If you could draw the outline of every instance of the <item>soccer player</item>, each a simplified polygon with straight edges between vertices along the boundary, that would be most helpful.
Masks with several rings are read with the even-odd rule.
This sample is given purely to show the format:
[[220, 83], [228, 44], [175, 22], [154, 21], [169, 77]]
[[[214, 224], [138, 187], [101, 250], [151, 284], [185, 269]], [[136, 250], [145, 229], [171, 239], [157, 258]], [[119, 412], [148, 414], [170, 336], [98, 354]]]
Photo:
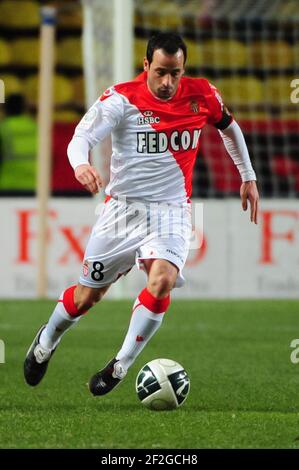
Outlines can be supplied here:
[[257, 224], [258, 204], [258, 193], [255, 173], [252, 167], [243, 135], [238, 125], [224, 105], [218, 91], [206, 79], [183, 77], [187, 53], [185, 44], [179, 35], [172, 33], [158, 33], [149, 40], [144, 65], [144, 71], [133, 81], [116, 85], [106, 90], [81, 120], [68, 147], [68, 156], [78, 181], [92, 193], [97, 193], [102, 184], [101, 177], [89, 161], [89, 150], [108, 135], [112, 135], [111, 175], [106, 191], [106, 201], [98, 219], [93, 228], [85, 251], [82, 273], [77, 285], [69, 287], [63, 292], [47, 324], [41, 327], [28, 351], [24, 365], [24, 375], [28, 384], [34, 386], [40, 382], [46, 372], [50, 359], [57, 347], [63, 334], [96, 304], [119, 277], [129, 271], [136, 264], [147, 272], [147, 284], [135, 301], [127, 334], [121, 347], [113, 359], [90, 379], [89, 388], [93, 395], [103, 395], [111, 391], [125, 376], [127, 371], [145, 346], [161, 325], [164, 316], [170, 304], [170, 291], [184, 283], [182, 271], [187, 257], [191, 230], [190, 207], [192, 172], [198, 149], [201, 130], [207, 123], [214, 125], [218, 130], [231, 157], [239, 170], [242, 181], [240, 191], [242, 206], [245, 211], [249, 200], [251, 221]]

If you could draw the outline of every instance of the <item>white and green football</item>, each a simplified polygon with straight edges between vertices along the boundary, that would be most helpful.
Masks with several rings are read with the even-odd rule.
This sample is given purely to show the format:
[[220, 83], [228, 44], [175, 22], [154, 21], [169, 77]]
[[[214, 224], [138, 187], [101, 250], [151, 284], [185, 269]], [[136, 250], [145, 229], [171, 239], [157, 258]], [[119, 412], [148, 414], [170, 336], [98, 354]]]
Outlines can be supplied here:
[[144, 365], [137, 375], [136, 382], [136, 392], [143, 405], [152, 410], [160, 411], [176, 409], [184, 403], [188, 395], [190, 388], [190, 380], [184, 368], [178, 363], [172, 360], [159, 358], [151, 361]]

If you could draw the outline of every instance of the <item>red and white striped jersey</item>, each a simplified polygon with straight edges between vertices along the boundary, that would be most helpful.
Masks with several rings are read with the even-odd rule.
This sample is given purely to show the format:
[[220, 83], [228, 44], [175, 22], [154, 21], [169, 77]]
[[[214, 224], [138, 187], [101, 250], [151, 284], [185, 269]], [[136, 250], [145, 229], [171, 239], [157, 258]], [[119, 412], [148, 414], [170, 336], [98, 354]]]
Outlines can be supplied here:
[[175, 96], [166, 101], [155, 97], [148, 89], [146, 72], [142, 72], [135, 80], [117, 85], [106, 90], [79, 123], [75, 131], [75, 137], [80, 136], [87, 140], [90, 148], [111, 133], [112, 137], [112, 151], [110, 181], [106, 188], [106, 194], [115, 197], [125, 197], [129, 200], [138, 200], [146, 202], [165, 202], [179, 204], [188, 203], [192, 190], [192, 173], [196, 157], [198, 153], [201, 130], [206, 123], [215, 124], [221, 121], [223, 114], [223, 103], [218, 91], [205, 78], [182, 78]]

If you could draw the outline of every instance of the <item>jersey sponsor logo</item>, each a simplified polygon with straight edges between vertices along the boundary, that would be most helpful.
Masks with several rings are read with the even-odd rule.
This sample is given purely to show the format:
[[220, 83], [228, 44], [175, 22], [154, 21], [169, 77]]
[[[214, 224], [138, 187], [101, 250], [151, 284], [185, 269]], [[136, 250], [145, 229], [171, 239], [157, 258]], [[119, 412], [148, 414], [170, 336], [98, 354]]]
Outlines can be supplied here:
[[156, 116], [153, 116], [153, 111], [147, 110], [142, 113], [143, 115], [142, 117], [138, 117], [137, 120], [137, 125], [156, 124], [160, 123], [160, 117]]
[[168, 149], [171, 151], [185, 151], [191, 148], [193, 149], [197, 148], [200, 135], [202, 129], [194, 129], [193, 131], [185, 130], [181, 132], [177, 130], [173, 131], [169, 136], [164, 132], [137, 132], [137, 153], [165, 153]]
[[106, 89], [102, 95], [101, 95], [99, 99], [101, 100], [99, 101], [103, 101], [109, 97], [113, 94], [113, 87], [109, 87], [111, 88]]
[[83, 264], [83, 273], [84, 277], [87, 277], [89, 273], [89, 265], [88, 260], [85, 260]]
[[180, 259], [183, 263], [184, 262], [183, 258], [177, 253], [174, 251], [170, 249], [166, 249], [166, 252], [168, 252], [173, 255]]
[[143, 115], [147, 117], [149, 117], [153, 115], [153, 111], [149, 110], [147, 110], [143, 112]]
[[81, 128], [88, 129], [91, 127], [96, 119], [98, 112], [97, 108], [93, 107], [84, 115], [84, 116], [80, 122], [79, 125]]

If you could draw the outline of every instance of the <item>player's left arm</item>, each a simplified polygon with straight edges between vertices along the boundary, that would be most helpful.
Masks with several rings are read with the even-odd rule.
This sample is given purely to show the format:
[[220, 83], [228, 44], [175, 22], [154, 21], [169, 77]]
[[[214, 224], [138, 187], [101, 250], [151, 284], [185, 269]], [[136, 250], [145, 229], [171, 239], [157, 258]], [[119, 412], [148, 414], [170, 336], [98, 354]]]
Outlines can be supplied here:
[[250, 220], [256, 224], [258, 220], [258, 211], [259, 195], [256, 183], [256, 175], [251, 163], [246, 143], [242, 132], [239, 126], [232, 116], [223, 102], [222, 98], [217, 88], [210, 83], [208, 83], [206, 98], [210, 112], [208, 122], [217, 128], [221, 136], [227, 151], [237, 167], [241, 177], [242, 183], [240, 189], [240, 193], [243, 210], [247, 210], [248, 200], [250, 205]]
[[229, 115], [224, 107], [223, 117], [221, 127], [218, 122], [216, 126], [218, 129], [227, 151], [237, 167], [239, 171], [242, 181], [240, 189], [240, 194], [243, 210], [247, 211], [248, 204], [248, 200], [250, 205], [250, 220], [256, 224], [258, 221], [258, 213], [259, 195], [256, 183], [256, 175], [252, 166], [244, 136], [237, 122], [233, 118], [227, 127], [223, 127], [223, 124], [227, 124]]

